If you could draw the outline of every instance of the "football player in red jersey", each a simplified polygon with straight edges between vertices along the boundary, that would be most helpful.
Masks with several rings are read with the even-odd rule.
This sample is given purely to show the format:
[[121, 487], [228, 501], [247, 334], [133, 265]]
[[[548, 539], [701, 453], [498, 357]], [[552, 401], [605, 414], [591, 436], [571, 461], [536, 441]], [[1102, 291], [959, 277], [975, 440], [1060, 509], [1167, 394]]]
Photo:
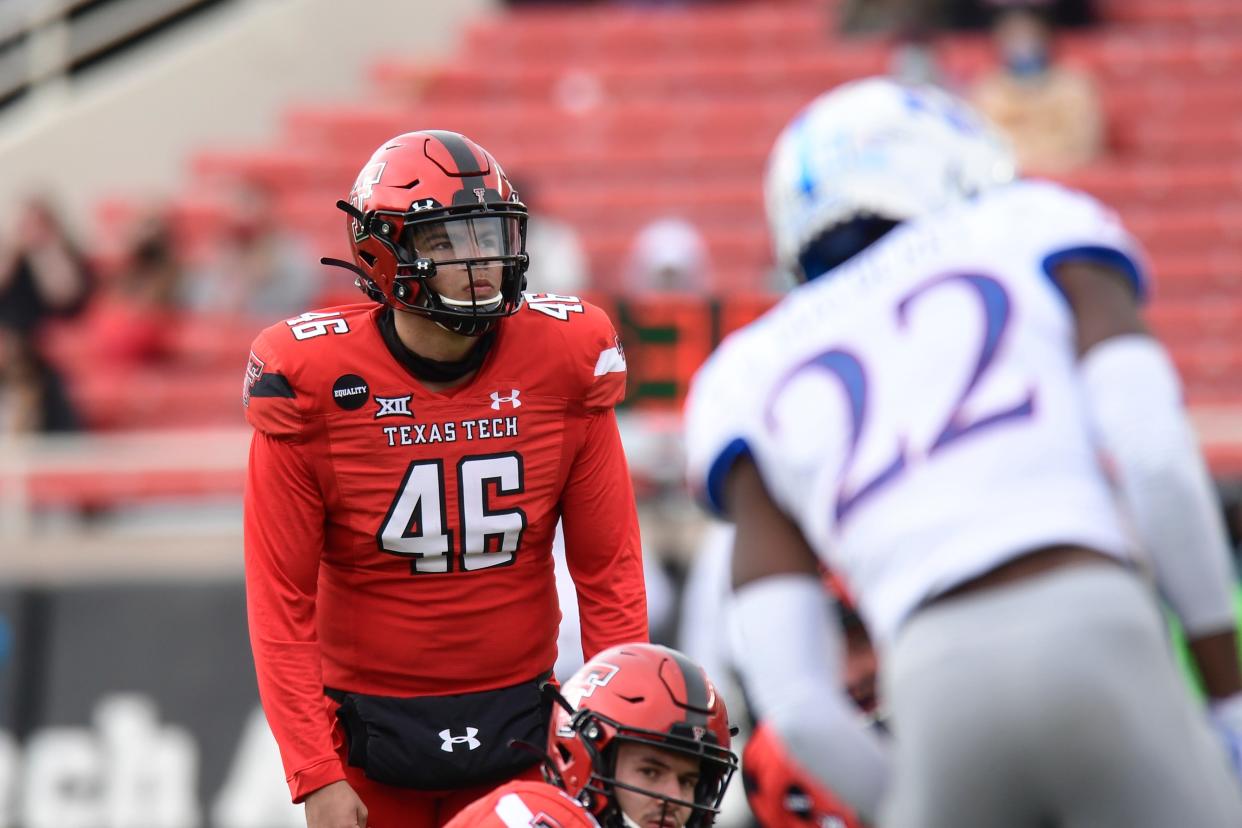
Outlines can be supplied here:
[[253, 435], [245, 501], [245, 556], [250, 633], [262, 702], [278, 744], [294, 801], [305, 801], [308, 828], [355, 826], [434, 828], [492, 787], [514, 777], [539, 777], [535, 759], [509, 747], [510, 740], [542, 741], [549, 715], [538, 686], [552, 671], [559, 617], [550, 549], [557, 520], [563, 521], [568, 563], [579, 597], [584, 656], [648, 635], [636, 511], [613, 408], [623, 395], [626, 363], [607, 315], [574, 297], [525, 294], [525, 209], [498, 163], [486, 150], [455, 132], [426, 131], [401, 134], [381, 146], [362, 170], [346, 203], [354, 262], [324, 261], [351, 269], [371, 302], [319, 310], [268, 327], [254, 342], [242, 394]]
[[678, 651], [652, 644], [620, 645], [597, 655], [566, 681], [562, 706], [556, 709], [547, 742], [547, 777], [553, 784], [519, 780], [500, 787], [461, 812], [447, 828], [524, 828], [528, 826], [630, 828], [709, 828], [738, 763], [730, 748], [732, 733], [725, 704], [701, 666]]

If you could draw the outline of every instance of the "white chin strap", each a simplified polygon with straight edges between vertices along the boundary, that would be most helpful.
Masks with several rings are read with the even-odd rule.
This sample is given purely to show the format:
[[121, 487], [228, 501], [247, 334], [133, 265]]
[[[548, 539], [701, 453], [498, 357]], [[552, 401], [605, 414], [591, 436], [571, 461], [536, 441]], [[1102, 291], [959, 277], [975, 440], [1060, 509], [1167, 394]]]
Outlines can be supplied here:
[[623, 811], [621, 811], [622, 822], [625, 828], [641, 828], [641, 826], [632, 819]]
[[459, 309], [470, 309], [482, 311], [491, 311], [497, 308], [503, 300], [503, 294], [497, 294], [495, 298], [484, 300], [473, 300], [469, 299], [461, 300], [449, 298], [441, 294], [437, 294], [441, 302], [450, 308]]

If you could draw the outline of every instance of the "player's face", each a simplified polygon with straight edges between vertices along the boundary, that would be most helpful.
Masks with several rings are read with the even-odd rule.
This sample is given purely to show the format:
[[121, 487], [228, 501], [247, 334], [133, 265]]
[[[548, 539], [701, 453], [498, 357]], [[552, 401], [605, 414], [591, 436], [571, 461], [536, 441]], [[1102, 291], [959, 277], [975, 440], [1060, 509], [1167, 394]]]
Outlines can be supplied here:
[[[618, 747], [615, 776], [618, 782], [647, 790], [665, 797], [692, 802], [700, 774], [700, 763], [689, 756], [641, 744], [621, 743]], [[688, 806], [673, 807], [661, 799], [618, 787], [615, 794], [619, 808], [641, 828], [680, 828], [685, 825], [693, 810]]]
[[[483, 217], [418, 225], [413, 228], [413, 242], [417, 255], [437, 261], [436, 275], [428, 281], [429, 287], [442, 296], [455, 300], [487, 302], [496, 298], [500, 294], [503, 269], [501, 262], [494, 258], [506, 254], [506, 234], [501, 218]], [[469, 265], [458, 263], [440, 264], [462, 259], [486, 259], [492, 260]]]

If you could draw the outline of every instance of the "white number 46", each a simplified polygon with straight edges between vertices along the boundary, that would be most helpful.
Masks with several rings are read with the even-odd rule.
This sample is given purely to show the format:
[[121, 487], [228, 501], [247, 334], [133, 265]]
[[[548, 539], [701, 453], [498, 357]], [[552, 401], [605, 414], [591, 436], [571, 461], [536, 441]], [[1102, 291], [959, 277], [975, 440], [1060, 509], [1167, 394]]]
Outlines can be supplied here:
[[340, 311], [323, 313], [315, 312], [308, 312], [284, 321], [290, 326], [295, 339], [300, 341], [324, 335], [330, 333], [347, 333], [349, 329], [348, 322], [340, 316]]
[[527, 293], [523, 295], [531, 309], [562, 321], [567, 321], [570, 313], [584, 313], [582, 301], [579, 297], [567, 295], [560, 295], [552, 293]]
[[[512, 563], [527, 525], [527, 516], [521, 508], [497, 510], [489, 507], [489, 488], [501, 495], [521, 493], [524, 489], [522, 457], [515, 453], [462, 458], [456, 469], [459, 506], [457, 520], [447, 514], [444, 486], [444, 469], [441, 460], [412, 461], [376, 537], [379, 548], [386, 552], [412, 558], [411, 569], [413, 573], [446, 573], [454, 570], [473, 571]], [[461, 553], [456, 563], [453, 559], [458, 549]]]

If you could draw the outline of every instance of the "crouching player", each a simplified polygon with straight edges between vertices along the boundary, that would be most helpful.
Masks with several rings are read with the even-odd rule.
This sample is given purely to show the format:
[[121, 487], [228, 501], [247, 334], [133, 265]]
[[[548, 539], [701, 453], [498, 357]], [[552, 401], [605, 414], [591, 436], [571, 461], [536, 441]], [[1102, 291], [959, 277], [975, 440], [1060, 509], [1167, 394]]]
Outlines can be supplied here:
[[555, 828], [598, 825], [604, 828], [705, 828], [711, 825], [739, 760], [730, 748], [732, 734], [725, 703], [701, 667], [678, 651], [649, 643], [616, 646], [597, 655], [574, 674], [563, 688], [563, 704], [554, 711], [547, 745], [546, 782], [515, 781], [498, 788], [460, 812], [445, 828], [540, 826]]

